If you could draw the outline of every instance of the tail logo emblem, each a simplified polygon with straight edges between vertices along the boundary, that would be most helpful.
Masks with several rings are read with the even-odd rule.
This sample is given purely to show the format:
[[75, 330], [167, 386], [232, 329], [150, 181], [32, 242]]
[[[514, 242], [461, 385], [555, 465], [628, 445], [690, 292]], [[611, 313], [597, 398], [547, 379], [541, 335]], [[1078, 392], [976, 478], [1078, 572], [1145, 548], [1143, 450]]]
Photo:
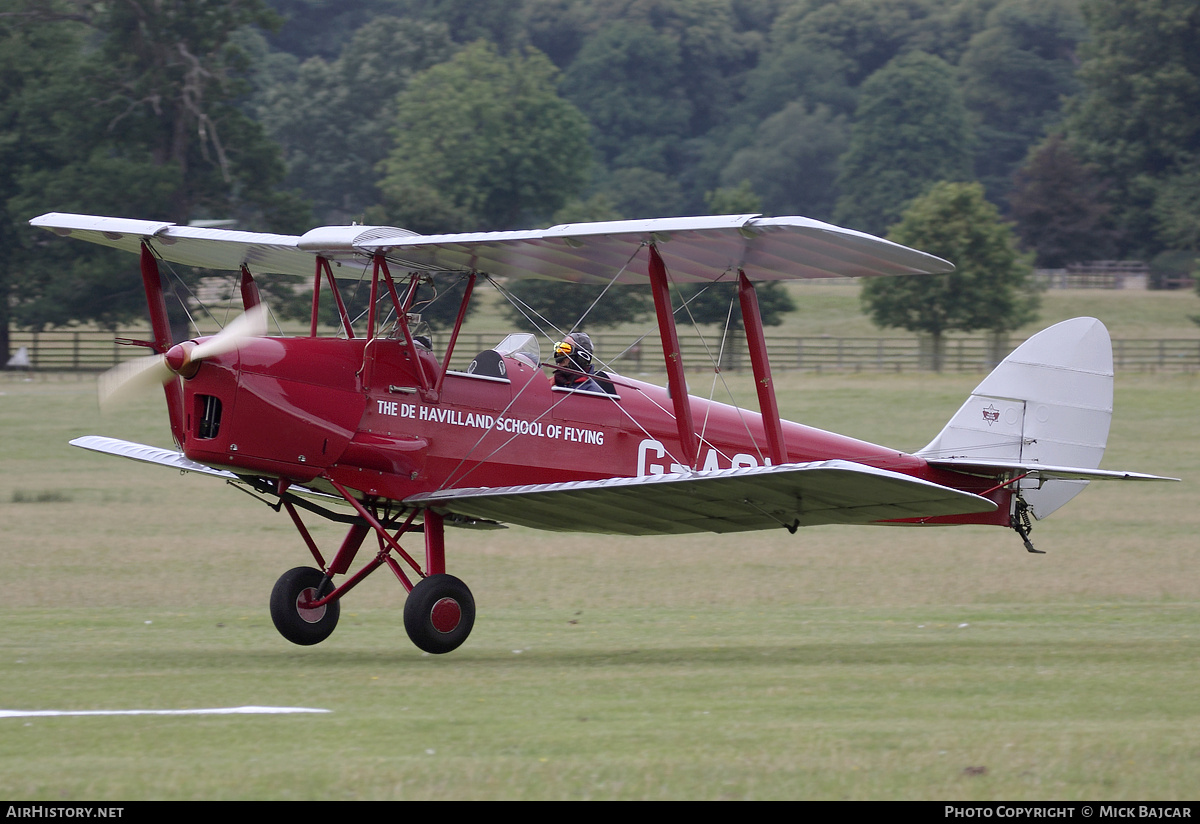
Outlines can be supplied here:
[[999, 419], [999, 411], [993, 404], [989, 404], [989, 407], [982, 410], [983, 419], [988, 422], [989, 427]]

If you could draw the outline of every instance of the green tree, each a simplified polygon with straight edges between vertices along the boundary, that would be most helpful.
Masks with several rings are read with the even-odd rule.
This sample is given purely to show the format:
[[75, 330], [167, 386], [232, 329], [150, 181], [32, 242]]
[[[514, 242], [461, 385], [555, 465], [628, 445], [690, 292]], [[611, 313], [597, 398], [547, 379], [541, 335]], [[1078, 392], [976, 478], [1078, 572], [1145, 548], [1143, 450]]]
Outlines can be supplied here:
[[687, 137], [694, 138], [725, 122], [739, 95], [738, 84], [757, 59], [761, 37], [754, 32], [747, 31], [738, 14], [740, 3], [729, 0], [601, 0], [595, 4], [602, 20], [614, 19], [618, 10], [624, 19], [646, 23], [678, 45], [683, 93], [689, 102], [690, 114]]
[[[718, 325], [733, 330], [740, 330], [744, 328], [738, 296], [738, 285], [735, 279], [711, 284], [683, 284], [677, 288], [681, 304], [686, 303], [687, 309], [677, 308], [676, 313], [680, 323], [689, 320], [701, 325]], [[764, 326], [778, 326], [782, 324], [784, 315], [797, 309], [794, 302], [780, 282], [764, 282], [755, 285], [761, 318]]]
[[[335, 62], [313, 57], [293, 69], [289, 77], [265, 84], [254, 100], [259, 119], [282, 148], [288, 170], [285, 185], [302, 191], [313, 201], [318, 223], [331, 224], [362, 220], [366, 209], [380, 202], [377, 168], [392, 148], [397, 111], [395, 101], [414, 75], [450, 58], [454, 47], [444, 24], [380, 16], [355, 33]], [[262, 52], [264, 63], [271, 56]]]
[[994, 202], [1002, 202], [1010, 186], [1013, 171], [1023, 162], [1030, 146], [1040, 140], [1062, 116], [1062, 101], [1080, 88], [1075, 77], [1078, 45], [1086, 33], [1076, 0], [1002, 0], [986, 16], [984, 29], [971, 38], [959, 64], [965, 104], [976, 119], [975, 171]]
[[1200, 155], [1162, 180], [1157, 187], [1154, 208], [1154, 215], [1157, 221], [1159, 237], [1168, 248], [1200, 252]]
[[27, 300], [31, 285], [23, 253], [30, 236], [24, 225], [31, 215], [18, 201], [25, 193], [22, 187], [24, 170], [59, 161], [63, 150], [80, 138], [78, 118], [67, 115], [78, 106], [72, 91], [88, 32], [81, 22], [54, 19], [74, 11], [68, 6], [56, 4], [6, 2], [0, 15], [0, 359], [0, 367], [10, 356], [10, 327], [16, 323], [14, 314], [23, 298]]
[[[751, 132], [758, 117], [741, 114], [744, 80], [758, 61], [770, 15], [760, 20], [751, 7], [762, 4], [728, 0], [591, 0], [596, 30], [609, 34], [607, 27], [617, 21], [646, 36], [638, 44], [616, 38], [611, 59], [603, 55], [583, 70], [573, 62], [567, 71], [591, 97], [601, 97], [608, 115], [607, 122], [629, 133], [614, 140], [618, 152], [601, 155], [615, 170], [640, 169], [665, 175], [679, 192], [678, 205], [666, 209], [644, 205], [629, 214], [695, 214], [704, 211], [704, 193], [719, 185], [719, 172], [740, 146], [745, 125]], [[618, 181], [605, 176], [596, 184], [618, 202], [631, 199], [612, 185]], [[593, 120], [598, 135], [609, 133], [609, 127]], [[648, 183], [650, 175], [642, 172], [639, 182]], [[604, 38], [598, 36], [587, 42], [589, 47]]]
[[624, 219], [653, 218], [688, 214], [683, 189], [677, 179], [663, 172], [654, 171], [641, 167], [624, 167], [609, 171], [602, 171], [596, 175], [594, 186], [597, 192], [615, 207], [617, 217]]
[[1123, 0], [1083, 0], [1083, 9], [1090, 35], [1082, 50], [1084, 59], [1079, 71], [1084, 88], [1068, 122], [1069, 132], [1085, 159], [1098, 165], [1103, 175], [1112, 181], [1111, 202], [1124, 231], [1125, 254], [1143, 253], [1149, 256], [1169, 244], [1163, 232], [1171, 233], [1172, 213], [1181, 202], [1176, 196], [1193, 168], [1200, 164], [1200, 48], [1200, 6], [1191, 0], [1162, 0], [1130, 3]]
[[91, 320], [110, 326], [145, 312], [137, 266], [105, 249], [82, 249], [54, 243], [25, 223], [31, 215], [51, 210], [137, 216], [185, 223], [194, 218], [234, 218], [251, 228], [293, 232], [307, 222], [305, 206], [275, 188], [284, 171], [276, 148], [236, 105], [245, 88], [246, 60], [229, 39], [242, 26], [272, 23], [274, 18], [259, 0], [167, 0], [151, 5], [130, 0], [58, 2], [27, 0], [1, 20], [0, 61], [6, 65], [4, 142], [14, 150], [6, 178], [4, 243], [20, 243], [0, 256], [22, 276], [19, 294], [11, 295], [14, 322], [39, 327]]
[[548, 56], [561, 69], [569, 66], [585, 39], [596, 30], [596, 13], [594, 0], [525, 0], [526, 20], [525, 29], [531, 45]]
[[520, 45], [523, 40], [523, 8], [526, 0], [409, 0], [411, 17], [443, 24], [452, 34], [456, 42], [465, 44], [484, 38], [506, 52]]
[[[590, 117], [593, 111], [574, 93], [607, 95], [608, 90], [621, 87], [628, 101], [656, 98], [672, 105], [679, 95], [688, 102], [687, 135], [695, 138], [728, 118], [731, 107], [737, 102], [742, 75], [754, 65], [762, 37], [753, 27], [762, 23], [741, 13], [746, 4], [729, 0], [526, 0], [527, 29], [531, 42], [568, 73], [564, 90]], [[640, 72], [640, 67], [665, 66], [678, 74], [669, 80]], [[671, 50], [666, 63], [655, 51], [664, 48]], [[603, 105], [620, 107], [620, 98], [610, 98]], [[653, 113], [632, 113], [628, 116], [648, 117]]]
[[329, 61], [335, 60], [353, 36], [378, 16], [408, 16], [413, 0], [357, 0], [353, 2], [333, 3], [328, 0], [269, 0], [270, 4], [284, 19], [284, 24], [269, 34], [271, 48], [295, 58], [299, 63], [314, 56]]
[[1038, 298], [1032, 287], [1030, 266], [1017, 253], [1009, 227], [1001, 221], [996, 208], [985, 199], [982, 184], [941, 182], [911, 204], [889, 235], [890, 240], [934, 254], [955, 264], [956, 270], [949, 274], [868, 278], [863, 282], [862, 297], [864, 308], [875, 324], [884, 328], [900, 328], [930, 336], [933, 368], [941, 371], [945, 333], [987, 330], [997, 334], [1006, 333], [1035, 318]]
[[966, 180], [972, 178], [971, 134], [966, 111], [951, 68], [941, 59], [921, 52], [914, 52], [898, 57], [863, 82], [848, 148], [841, 161], [839, 188], [842, 193], [835, 210], [834, 221], [879, 235], [896, 220], [913, 198], [923, 194], [938, 180]]
[[612, 167], [638, 167], [662, 173], [673, 173], [678, 165], [680, 144], [688, 132], [692, 107], [683, 87], [684, 71], [678, 42], [647, 24], [618, 20], [607, 25], [587, 40], [563, 77], [563, 94], [581, 110], [593, 127], [592, 144], [606, 165]]
[[249, 87], [246, 77], [250, 69], [245, 53], [231, 43], [232, 35], [244, 26], [273, 26], [279, 21], [263, 0], [165, 0], [151, 5], [134, 0], [89, 3], [93, 24], [103, 36], [96, 67], [110, 118], [107, 131], [113, 142], [154, 165], [178, 169], [178, 183], [168, 197], [171, 219], [182, 222], [201, 216], [228, 218], [232, 191], [241, 183], [247, 186], [238, 196], [243, 206], [265, 210], [268, 222], [288, 222], [294, 213], [273, 220], [272, 210], [293, 208], [293, 204], [273, 196], [283, 170], [276, 147], [264, 138], [262, 131], [238, 106]]
[[556, 70], [545, 56], [535, 51], [501, 57], [491, 45], [481, 41], [461, 50], [452, 59], [416, 75], [397, 100], [395, 143], [382, 168], [386, 174], [380, 184], [385, 203], [370, 218], [427, 233], [476, 229], [510, 229], [543, 221], [569, 199], [580, 193], [587, 179], [590, 162], [587, 122], [577, 109], [555, 93]]
[[853, 68], [853, 61], [830, 45], [818, 43], [797, 35], [784, 17], [771, 31], [769, 41], [758, 63], [747, 75], [742, 91], [744, 96], [737, 111], [738, 120], [759, 120], [774, 113], [791, 101], [802, 101], [810, 105], [825, 105], [837, 114], [852, 115], [856, 96], [849, 76]]
[[963, 42], [961, 22], [957, 20], [959, 0], [802, 0], [789, 4], [775, 22], [771, 38], [780, 44], [794, 44], [793, 51], [820, 51], [838, 54], [844, 62], [845, 79], [852, 86], [858, 86], [901, 54], [917, 50], [936, 55], [949, 62], [956, 62]]
[[1072, 152], [1069, 143], [1061, 133], [1056, 133], [1030, 152], [1028, 159], [1016, 174], [1013, 188], [1009, 195], [1010, 214], [1024, 247], [1035, 252], [1038, 265], [1047, 268], [1061, 268], [1070, 263], [1105, 258], [1115, 247], [1105, 185], [1097, 176], [1094, 168], [1079, 161]]
[[736, 152], [719, 177], [722, 187], [733, 188], [745, 180], [762, 199], [762, 211], [772, 214], [802, 215], [824, 220], [830, 219], [834, 207], [837, 159], [844, 149], [849, 129], [844, 116], [834, 114], [829, 107], [821, 104], [811, 108], [798, 99], [762, 121], [748, 145]]

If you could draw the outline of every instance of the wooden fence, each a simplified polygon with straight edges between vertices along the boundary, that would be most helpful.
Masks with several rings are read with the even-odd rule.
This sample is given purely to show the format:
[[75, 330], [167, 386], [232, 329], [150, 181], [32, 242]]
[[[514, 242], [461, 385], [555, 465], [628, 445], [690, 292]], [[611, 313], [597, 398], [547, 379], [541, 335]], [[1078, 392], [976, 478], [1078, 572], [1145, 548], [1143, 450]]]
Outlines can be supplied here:
[[[772, 369], [823, 372], [894, 372], [931, 370], [932, 360], [928, 344], [917, 336], [882, 338], [774, 337], [767, 339]], [[82, 331], [14, 332], [11, 337], [12, 353], [24, 347], [29, 366], [34, 371], [103, 371], [118, 362], [147, 354], [147, 348], [117, 344], [111, 332]], [[1114, 365], [1119, 371], [1200, 371], [1200, 339], [1126, 339], [1113, 341]], [[663, 356], [657, 336], [635, 340], [616, 334], [594, 334], [597, 357], [617, 371], [632, 374], [663, 371]], [[946, 341], [943, 354], [943, 371], [979, 372], [988, 370], [1021, 341], [1013, 340], [1001, 347], [986, 336], [953, 338]], [[709, 370], [718, 359], [718, 343], [707, 343], [697, 337], [681, 337], [681, 354], [689, 370]], [[456, 349], [455, 366], [465, 366], [474, 353], [495, 345], [503, 335], [491, 333], [472, 333], [461, 336]], [[719, 357], [721, 368], [730, 371], [749, 370], [749, 359], [743, 338], [733, 337], [738, 344]], [[151, 336], [146, 330], [117, 332], [116, 337], [146, 341]]]

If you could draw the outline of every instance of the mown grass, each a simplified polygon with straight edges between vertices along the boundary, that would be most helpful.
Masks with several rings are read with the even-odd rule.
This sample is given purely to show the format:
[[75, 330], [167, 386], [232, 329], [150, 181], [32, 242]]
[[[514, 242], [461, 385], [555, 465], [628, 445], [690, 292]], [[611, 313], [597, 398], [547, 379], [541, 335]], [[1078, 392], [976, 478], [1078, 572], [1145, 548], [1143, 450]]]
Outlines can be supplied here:
[[39, 640], [35, 648], [8, 643], [4, 693], [20, 693], [16, 680], [46, 684], [58, 705], [185, 707], [257, 704], [327, 707], [328, 715], [8, 719], [0, 748], [6, 797], [71, 798], [882, 798], [1192, 798], [1196, 763], [1194, 683], [1197, 615], [1193, 605], [1160, 605], [897, 608], [800, 608], [782, 605], [772, 610], [713, 608], [697, 612], [656, 607], [575, 616], [547, 606], [490, 610], [466, 649], [443, 659], [397, 651], [394, 618], [381, 609], [358, 614], [326, 648], [303, 650], [264, 640], [265, 622], [196, 612], [93, 610], [23, 612], [11, 631]]
[[[828, 528], [737, 536], [630, 540], [542, 534], [521, 529], [448, 535], [450, 570], [470, 583], [480, 607], [475, 632], [463, 648], [445, 657], [423, 655], [408, 643], [401, 624], [402, 588], [381, 573], [348, 596], [337, 633], [317, 648], [294, 647], [275, 634], [265, 604], [275, 577], [308, 557], [286, 517], [217, 482], [71, 449], [65, 440], [91, 432], [167, 444], [161, 399], [149, 398], [114, 418], [98, 418], [89, 380], [0, 381], [0, 563], [9, 596], [0, 611], [0, 709], [168, 709], [263, 705], [325, 708], [323, 715], [0, 718], [0, 796], [48, 800], [169, 798], [390, 799], [894, 798], [899, 799], [1193, 799], [1200, 765], [1200, 602], [1197, 598], [1200, 444], [1194, 433], [1200, 381], [1195, 375], [1121, 375], [1106, 465], [1184, 477], [1183, 484], [1097, 484], [1033, 533], [1045, 556], [1027, 555], [1012, 532], [991, 528], [922, 529]], [[905, 449], [919, 448], [938, 430], [978, 378], [964, 375], [782, 376], [779, 395], [787, 417]], [[730, 376], [736, 397], [753, 397], [748, 379]], [[340, 531], [316, 524], [318, 541], [339, 541]]]

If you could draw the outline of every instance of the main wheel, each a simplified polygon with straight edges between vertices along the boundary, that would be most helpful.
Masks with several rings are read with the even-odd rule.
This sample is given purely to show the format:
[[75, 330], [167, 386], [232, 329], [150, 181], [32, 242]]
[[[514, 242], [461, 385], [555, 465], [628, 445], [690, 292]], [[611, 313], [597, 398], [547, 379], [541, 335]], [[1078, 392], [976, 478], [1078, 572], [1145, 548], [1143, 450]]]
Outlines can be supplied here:
[[447, 653], [459, 647], [470, 634], [475, 619], [475, 604], [469, 588], [460, 580], [448, 574], [437, 574], [428, 577], [417, 583], [409, 594], [404, 607], [404, 624], [409, 637], [418, 648], [433, 654]]
[[338, 600], [313, 609], [307, 606], [333, 590], [333, 585], [319, 569], [305, 567], [297, 567], [283, 574], [276, 583], [271, 594], [270, 609], [272, 619], [277, 629], [284, 638], [298, 645], [314, 645], [324, 640], [335, 630], [340, 614], [340, 604]]

